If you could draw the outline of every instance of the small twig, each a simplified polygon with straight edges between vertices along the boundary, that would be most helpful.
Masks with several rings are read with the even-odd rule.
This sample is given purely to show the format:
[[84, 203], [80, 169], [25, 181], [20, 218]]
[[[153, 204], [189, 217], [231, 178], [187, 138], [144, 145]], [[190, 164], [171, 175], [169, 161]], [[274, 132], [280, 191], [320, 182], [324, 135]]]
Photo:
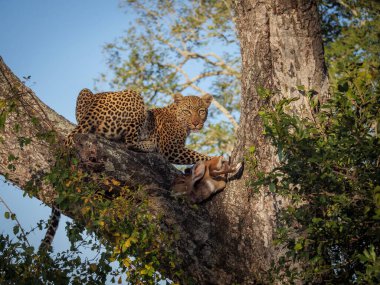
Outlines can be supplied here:
[[24, 230], [19, 221], [14, 213], [9, 207], [2, 197], [0, 195], [0, 201], [14, 217], [14, 219], [18, 225], [21, 231], [23, 237], [26, 243], [27, 243], [30, 248], [31, 246], [28, 240]]
[[[25, 104], [37, 113], [41, 112], [45, 118], [45, 122], [48, 124], [51, 129], [51, 130], [55, 130], [53, 125], [46, 113], [39, 102], [37, 98], [36, 98], [31, 90], [25, 86], [21, 86], [23, 87], [19, 90], [20, 94], [13, 94], [17, 96], [18, 96], [21, 103]], [[22, 96], [19, 96], [25, 93], [29, 93], [33, 101], [34, 101], [38, 108], [37, 108], [28, 102], [24, 100], [22, 100]], [[7, 74], [7, 70], [1, 70], [1, 72], [6, 81], [11, 88], [12, 91], [12, 84], [8, 78]], [[24, 110], [25, 108], [26, 110], [25, 105], [24, 105]], [[27, 113], [30, 115], [28, 111]]]
[[337, 0], [338, 3], [347, 9], [351, 11], [354, 16], [357, 17], [359, 14], [359, 12], [353, 7], [348, 4], [342, 0]]

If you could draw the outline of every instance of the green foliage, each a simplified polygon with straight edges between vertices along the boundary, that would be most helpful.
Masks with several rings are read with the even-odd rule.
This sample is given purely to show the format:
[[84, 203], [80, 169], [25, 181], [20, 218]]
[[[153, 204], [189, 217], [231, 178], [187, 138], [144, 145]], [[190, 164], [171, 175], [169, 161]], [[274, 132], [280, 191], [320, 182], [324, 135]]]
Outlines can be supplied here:
[[0, 197], [0, 202], [6, 207], [8, 211], [4, 212], [4, 217], [11, 220], [14, 224], [13, 229], [13, 239], [8, 235], [0, 234], [0, 283], [3, 284], [97, 284], [104, 284], [109, 268], [106, 252], [99, 253], [97, 260], [98, 268], [96, 275], [91, 268], [91, 262], [87, 259], [81, 259], [79, 253], [78, 247], [72, 248], [71, 250], [52, 255], [53, 254], [37, 253], [34, 248], [29, 244], [28, 237], [37, 229], [42, 229], [42, 221], [34, 228], [27, 232], [24, 231], [17, 219], [16, 215], [12, 212], [4, 201]]
[[[169, 273], [164, 270], [169, 270], [181, 277], [181, 272], [175, 269], [179, 262], [171, 248], [171, 244], [175, 239], [175, 233], [170, 236], [162, 231], [160, 227], [160, 216], [150, 212], [146, 193], [141, 189], [130, 189], [124, 186], [116, 179], [98, 175], [88, 174], [79, 169], [76, 159], [64, 154], [59, 154], [56, 163], [49, 173], [42, 177], [43, 183], [53, 186], [57, 193], [55, 203], [62, 211], [75, 214], [77, 221], [67, 226], [67, 235], [71, 243], [70, 250], [54, 254], [49, 252], [45, 254], [36, 253], [34, 248], [30, 246], [22, 231], [15, 242], [5, 235], [0, 236], [1, 251], [4, 257], [0, 265], [0, 280], [6, 280], [12, 284], [31, 284], [27, 282], [31, 278], [33, 284], [104, 284], [108, 275], [113, 283], [125, 280], [134, 284], [156, 284]], [[87, 246], [94, 252], [98, 252], [98, 257], [91, 261], [87, 258], [80, 258], [80, 251]], [[29, 183], [27, 188], [30, 193], [37, 193], [42, 178], [36, 176], [36, 180]], [[7, 218], [12, 218], [13, 214], [8, 211], [3, 214]], [[118, 266], [110, 267], [109, 262], [113, 262]], [[18, 233], [15, 227], [14, 234]]]
[[321, 0], [319, 7], [322, 18], [322, 24], [323, 36], [325, 43], [333, 42], [340, 38], [344, 38], [344, 32], [354, 25], [360, 24], [367, 20], [371, 19], [378, 16], [379, 2], [375, 0]]
[[361, 3], [355, 3], [356, 1], [350, 1], [357, 5], [355, 9], [357, 17], [351, 16], [349, 21], [341, 25], [341, 31], [337, 37], [326, 45], [326, 59], [329, 69], [330, 78], [332, 86], [336, 88], [340, 86], [339, 81], [347, 79], [350, 80], [350, 77], [369, 77], [362, 79], [366, 82], [371, 81], [373, 85], [379, 86], [380, 82], [380, 3], [373, 1], [357, 1]]
[[[285, 99], [278, 103], [273, 110], [268, 109], [261, 113], [265, 127], [265, 132], [279, 150], [280, 165], [268, 176], [263, 179], [262, 183], [266, 184], [275, 192], [288, 198], [289, 203], [281, 213], [281, 225], [278, 231], [277, 243], [286, 245], [287, 253], [280, 261], [280, 267], [286, 269], [288, 280], [300, 279], [307, 283], [348, 284], [346, 283], [375, 284], [380, 283], [380, 268], [379, 264], [380, 244], [379, 204], [380, 176], [380, 137], [379, 133], [380, 113], [380, 87], [373, 83], [372, 77], [360, 70], [350, 70], [351, 74], [340, 81], [331, 99], [320, 108], [320, 112], [313, 114], [314, 118], [310, 120], [287, 114], [285, 110], [290, 101]], [[305, 265], [300, 272], [290, 266], [292, 260]], [[311, 96], [310, 105], [314, 101]]]
[[[265, 134], [272, 140], [278, 151], [279, 165], [269, 174], [260, 173], [253, 167], [251, 173], [259, 180], [251, 181], [252, 186], [268, 185], [269, 190], [287, 198], [287, 202], [280, 214], [276, 245], [286, 247], [286, 252], [273, 267], [272, 278], [293, 284], [296, 279], [311, 284], [380, 284], [380, 217], [379, 213], [380, 169], [380, 88], [379, 81], [380, 51], [379, 47], [380, 21], [380, 4], [375, 1], [344, 1], [322, 1], [323, 23], [325, 28], [326, 58], [329, 69], [332, 97], [325, 105], [319, 106], [318, 98], [311, 92], [306, 92], [302, 86], [298, 86], [301, 96], [308, 96], [312, 118], [305, 119], [287, 113], [287, 106], [291, 101], [286, 99], [260, 113], [265, 125]], [[264, 97], [270, 96], [270, 91], [260, 90]]]
[[[117, 271], [111, 274], [125, 277], [128, 281], [134, 283], [154, 284], [161, 280], [162, 276], [157, 272], [161, 267], [161, 262], [167, 262], [166, 267], [174, 271], [175, 267], [178, 262], [170, 248], [173, 239], [163, 232], [160, 227], [160, 217], [150, 213], [146, 193], [141, 189], [130, 189], [122, 184], [117, 179], [94, 175], [89, 175], [77, 169], [75, 160], [68, 161], [64, 158], [57, 161], [55, 167], [46, 178], [50, 184], [54, 185], [58, 195], [56, 202], [61, 209], [71, 210], [73, 204], [79, 207], [86, 230], [97, 235], [106, 247], [106, 251], [109, 256], [109, 261], [118, 261], [119, 265]], [[79, 234], [69, 236], [75, 242], [81, 239]]]
[[2, 257], [0, 260], [0, 283], [3, 284], [105, 284], [107, 273], [110, 269], [106, 258], [106, 254], [102, 253], [98, 259], [96, 272], [94, 272], [92, 265], [89, 260], [84, 260], [74, 253], [78, 251], [67, 251], [59, 253], [51, 257], [47, 255], [40, 255], [35, 253], [34, 248], [19, 240], [10, 239], [8, 235], [0, 234], [0, 253]]

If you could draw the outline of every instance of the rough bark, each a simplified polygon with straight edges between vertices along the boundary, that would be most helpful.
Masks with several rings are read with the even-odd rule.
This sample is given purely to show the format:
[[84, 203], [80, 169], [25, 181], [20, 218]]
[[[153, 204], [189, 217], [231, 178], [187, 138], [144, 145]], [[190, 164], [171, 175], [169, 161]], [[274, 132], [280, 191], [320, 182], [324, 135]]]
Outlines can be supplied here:
[[[197, 209], [184, 205], [171, 197], [168, 187], [176, 172], [171, 165], [162, 160], [159, 155], [135, 153], [125, 149], [122, 145], [89, 135], [78, 135], [75, 139], [78, 143], [80, 152], [91, 150], [97, 161], [101, 163], [108, 175], [116, 177], [128, 185], [141, 185], [152, 191], [149, 197], [152, 210], [164, 210], [164, 223], [169, 226], [175, 225], [181, 237], [175, 245], [177, 252], [184, 262], [181, 266], [187, 276], [191, 276], [197, 284], [246, 284], [269, 283], [268, 270], [281, 252], [272, 245], [279, 202], [266, 188], [257, 193], [253, 193], [252, 189], [246, 186], [249, 180], [255, 179], [246, 171], [242, 180], [231, 183], [227, 189]], [[318, 92], [321, 99], [327, 97], [327, 88], [328, 84], [324, 64], [320, 25], [315, 1], [271, 0], [263, 1], [245, 0], [233, 2], [237, 29], [241, 43], [242, 63], [242, 81], [241, 120], [234, 155], [235, 160], [243, 159], [249, 146], [255, 146], [260, 171], [269, 171], [277, 164], [276, 151], [263, 135], [262, 123], [258, 115], [260, 107], [268, 103], [258, 97], [257, 86], [277, 90], [277, 98], [299, 96], [296, 86], [304, 85], [306, 89], [313, 88]], [[18, 137], [34, 137], [40, 131], [54, 129], [60, 137], [64, 137], [74, 126], [45, 105], [11, 73], [0, 59], [0, 100], [9, 100], [15, 96], [20, 99], [19, 115], [11, 114], [7, 119], [5, 129], [1, 134], [3, 142], [0, 146], [0, 172], [22, 189], [33, 174], [49, 169], [54, 162], [49, 144], [36, 140], [20, 150]], [[38, 196], [43, 201], [50, 203], [54, 194], [54, 189], [42, 188]], [[292, 111], [308, 117], [308, 110], [302, 102], [304, 98], [293, 105]], [[8, 169], [8, 160], [10, 152], [19, 159], [10, 162], [16, 165], [14, 171]], [[34, 124], [25, 116], [32, 116], [39, 119], [40, 124]], [[15, 122], [21, 125], [17, 132], [13, 127]], [[72, 218], [77, 218], [74, 212]]]
[[[0, 56], [0, 89], [1, 113], [6, 119], [4, 129], [0, 131], [1, 140], [0, 147], [0, 173], [21, 188], [24, 188], [26, 184], [36, 173], [47, 171], [51, 165], [54, 159], [48, 142], [36, 138], [37, 136], [46, 135], [48, 130], [55, 130], [60, 138], [66, 136], [73, 127], [71, 123], [42, 103], [37, 96], [16, 77], [4, 63]], [[53, 194], [52, 189], [46, 187], [38, 194], [38, 198], [50, 204]], [[32, 138], [31, 143], [21, 148], [19, 143], [24, 138]], [[13, 107], [17, 111], [11, 111]], [[11, 160], [13, 156], [16, 160]]]
[[[297, 86], [304, 86], [306, 90], [316, 90], [320, 101], [324, 101], [328, 96], [328, 80], [324, 60], [320, 21], [316, 1], [302, 0], [270, 0], [266, 1], [244, 0], [233, 2], [234, 16], [241, 46], [242, 62], [242, 85], [240, 126], [237, 133], [237, 142], [233, 155], [236, 161], [243, 158], [251, 146], [255, 146], [256, 150], [255, 156], [258, 162], [258, 171], [270, 172], [278, 163], [276, 150], [264, 136], [262, 122], [258, 114], [261, 107], [270, 103], [258, 96], [258, 87], [267, 88], [276, 94], [274, 99], [300, 97], [298, 101], [294, 102], [290, 111], [306, 118], [312, 118], [306, 103], [307, 98], [298, 93]], [[236, 282], [240, 284], [270, 283], [268, 274], [273, 262], [282, 254], [281, 248], [274, 248], [273, 242], [276, 225], [276, 216], [282, 203], [286, 202], [272, 193], [265, 187], [257, 194], [246, 184], [256, 178], [246, 171], [242, 180], [233, 182], [226, 191], [214, 199], [208, 208], [217, 228], [223, 229], [223, 235], [219, 235], [225, 253], [218, 256], [226, 274], [225, 284]]]
[[[109, 141], [91, 134], [79, 134], [74, 137], [76, 144], [77, 153], [89, 171], [102, 171], [105, 175], [118, 179], [123, 185], [134, 186], [142, 186], [148, 193], [149, 204], [152, 212], [161, 214], [163, 228], [171, 232], [174, 227], [179, 239], [174, 245], [179, 258], [184, 261], [178, 266], [185, 272], [186, 278], [190, 277], [198, 284], [221, 284], [220, 278], [227, 275], [222, 268], [216, 268], [221, 264], [215, 264], [215, 260], [221, 260], [213, 256], [224, 253], [218, 238], [220, 229], [214, 226], [211, 218], [205, 205], [201, 205], [197, 208], [192, 207], [181, 201], [173, 198], [170, 194], [170, 184], [178, 171], [158, 154], [138, 153], [126, 149], [123, 144]], [[54, 153], [56, 146], [62, 145], [62, 140], [74, 126], [56, 113], [37, 98], [33, 91], [26, 87], [11, 71], [0, 57], [0, 95], [1, 115], [7, 113], [4, 129], [0, 131], [1, 140], [0, 147], [0, 173], [20, 188], [24, 188], [31, 179], [41, 177], [55, 164]], [[42, 183], [37, 197], [48, 205], [52, 203], [56, 194], [53, 188]], [[83, 221], [78, 205], [72, 205], [72, 208], [64, 212], [74, 219], [85, 224], [88, 221]], [[47, 134], [54, 130], [59, 140], [54, 145], [37, 138]], [[21, 138], [32, 138], [31, 142], [21, 148], [20, 143]], [[167, 276], [175, 281], [177, 276]], [[7, 111], [15, 104], [12, 112]]]

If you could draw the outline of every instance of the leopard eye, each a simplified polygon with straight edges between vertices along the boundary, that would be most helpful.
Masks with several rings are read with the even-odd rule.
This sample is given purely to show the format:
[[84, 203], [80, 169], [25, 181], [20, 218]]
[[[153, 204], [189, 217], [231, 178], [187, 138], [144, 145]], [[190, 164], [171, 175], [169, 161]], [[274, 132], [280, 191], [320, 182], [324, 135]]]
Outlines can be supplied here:
[[186, 109], [182, 111], [183, 114], [187, 116], [191, 116], [191, 111], [190, 110], [186, 110]]
[[198, 114], [201, 116], [205, 116], [206, 115], [206, 111], [203, 109], [202, 109], [198, 111]]

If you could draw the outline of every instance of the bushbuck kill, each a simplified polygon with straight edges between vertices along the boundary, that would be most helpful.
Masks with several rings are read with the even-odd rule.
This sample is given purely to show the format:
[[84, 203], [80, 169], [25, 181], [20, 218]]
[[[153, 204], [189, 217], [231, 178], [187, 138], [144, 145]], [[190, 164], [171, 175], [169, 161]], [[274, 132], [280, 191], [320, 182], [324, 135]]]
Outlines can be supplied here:
[[[183, 175], [176, 177], [172, 184], [172, 190], [173, 196], [187, 196], [192, 203], [200, 203], [206, 200], [214, 194], [222, 190], [226, 187], [227, 182], [241, 177], [243, 169], [243, 163], [240, 163], [232, 165], [228, 162], [223, 160], [223, 156], [218, 156], [206, 161], [202, 161], [195, 164], [191, 169], [187, 169]], [[231, 174], [230, 178], [227, 174]]]

